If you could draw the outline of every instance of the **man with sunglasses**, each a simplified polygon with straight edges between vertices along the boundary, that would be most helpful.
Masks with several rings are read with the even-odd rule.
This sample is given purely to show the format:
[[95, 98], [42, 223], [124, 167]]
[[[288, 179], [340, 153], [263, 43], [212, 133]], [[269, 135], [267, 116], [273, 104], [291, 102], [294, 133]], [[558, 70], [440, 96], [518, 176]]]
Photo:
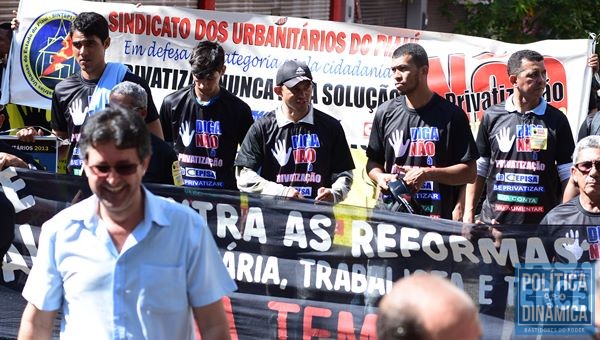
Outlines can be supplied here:
[[[576, 144], [573, 156], [573, 165], [570, 170], [572, 182], [577, 189], [579, 194], [570, 200], [555, 207], [540, 221], [539, 233], [547, 245], [547, 252], [550, 260], [558, 262], [585, 262], [599, 259], [598, 252], [598, 243], [600, 220], [600, 136], [594, 135], [583, 138]], [[556, 246], [554, 241], [563, 237], [565, 241]], [[590, 244], [585, 247], [584, 242]]]
[[193, 49], [190, 61], [193, 83], [165, 97], [160, 110], [160, 115], [165, 141], [172, 143], [180, 162], [183, 185], [192, 187], [237, 190], [233, 167], [236, 152], [253, 121], [251, 109], [247, 104], [221, 86], [219, 82], [226, 69], [224, 62], [225, 51], [217, 42], [202, 41]]
[[22, 294], [28, 302], [22, 318], [18, 339], [50, 339], [57, 311], [62, 308], [61, 338], [76, 339], [196, 339], [192, 319], [198, 327], [203, 339], [229, 339], [229, 326], [221, 298], [237, 288], [228, 274], [207, 224], [199, 214], [191, 209], [175, 202], [155, 196], [140, 184], [150, 160], [151, 148], [149, 132], [140, 115], [108, 107], [89, 118], [83, 128], [80, 143], [85, 171], [92, 196], [62, 211], [43, 225], [37, 257]]
[[298, 60], [287, 60], [278, 67], [274, 91], [282, 100], [281, 105], [275, 110], [268, 113], [255, 122], [250, 129], [239, 151], [235, 162], [238, 187], [241, 191], [276, 196], [306, 198], [336, 203], [344, 200], [351, 187], [354, 165], [344, 131], [338, 120], [314, 108], [312, 102], [314, 87], [312, 74], [306, 63]]

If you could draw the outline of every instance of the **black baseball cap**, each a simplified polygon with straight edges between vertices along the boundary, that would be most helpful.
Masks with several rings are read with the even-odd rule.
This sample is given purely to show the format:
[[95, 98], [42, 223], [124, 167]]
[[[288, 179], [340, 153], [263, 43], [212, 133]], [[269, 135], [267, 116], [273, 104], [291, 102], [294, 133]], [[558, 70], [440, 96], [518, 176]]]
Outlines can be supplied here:
[[277, 72], [276, 79], [276, 84], [279, 86], [284, 85], [289, 88], [292, 88], [300, 82], [306, 80], [313, 80], [311, 72], [308, 66], [305, 62], [296, 60], [287, 60], [280, 66]]

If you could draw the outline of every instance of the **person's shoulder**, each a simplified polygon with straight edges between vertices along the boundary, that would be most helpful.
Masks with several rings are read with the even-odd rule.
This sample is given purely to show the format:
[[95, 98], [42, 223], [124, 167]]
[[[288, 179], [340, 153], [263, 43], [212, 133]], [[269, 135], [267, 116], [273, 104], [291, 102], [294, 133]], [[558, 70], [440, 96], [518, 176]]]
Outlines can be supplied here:
[[73, 74], [57, 83], [54, 90], [55, 92], [59, 92], [63, 91], [67, 89], [70, 89], [75, 86], [81, 86], [82, 84], [80, 74], [81, 73], [77, 72]]
[[187, 95], [191, 95], [191, 89], [193, 86], [193, 84], [189, 84], [175, 91], [170, 93], [164, 97], [163, 101], [173, 102], [177, 103], [178, 102]]
[[568, 121], [568, 120], [565, 114], [559, 109], [548, 103], [544, 114], [546, 114], [552, 117], [563, 120]]
[[[152, 214], [158, 214], [153, 219], [161, 224], [179, 228], [184, 226], [197, 227], [201, 224], [202, 218], [200, 214], [199, 214], [190, 207], [177, 202], [172, 199], [156, 195], [148, 191], [147, 190], [148, 200], [150, 203], [150, 209], [152, 210]], [[194, 223], [184, 223], [187, 221], [194, 221]]]
[[81, 225], [80, 221], [85, 221], [93, 216], [95, 209], [95, 204], [96, 200], [94, 196], [91, 196], [62, 210], [44, 223], [43, 227], [48, 231], [60, 232], [61, 230], [65, 230], [74, 225]]
[[243, 100], [237, 96], [230, 92], [225, 88], [221, 87], [220, 91], [220, 95], [223, 100], [228, 103], [231, 104], [242, 107], [247, 110], [250, 110], [250, 106]]
[[324, 123], [324, 124], [337, 126], [341, 126], [341, 124], [338, 119], [317, 109], [313, 108], [313, 112], [315, 120], [315, 121]]
[[377, 112], [383, 112], [392, 111], [397, 107], [403, 103], [405, 102], [405, 101], [402, 95], [397, 96], [389, 99], [383, 102], [379, 105], [378, 104]]
[[151, 142], [153, 154], [155, 153], [163, 155], [174, 155], [176, 159], [176, 154], [173, 148], [166, 142], [155, 135], [150, 133], [151, 137]]
[[560, 204], [556, 206], [547, 213], [544, 219], [548, 224], [556, 224], [552, 222], [561, 222], [558, 224], [562, 224], [562, 220], [564, 223], [564, 215], [569, 215], [570, 216], [579, 212], [580, 210], [578, 202], [579, 198], [578, 196], [568, 201]]
[[148, 82], [143, 78], [134, 73], [130, 70], [128, 70], [125, 74], [123, 81], [130, 81], [134, 83], [138, 84], [142, 86], [148, 87]]
[[276, 124], [276, 111], [274, 110], [269, 112], [268, 112], [263, 115], [259, 118], [255, 120], [254, 125], [267, 125]]

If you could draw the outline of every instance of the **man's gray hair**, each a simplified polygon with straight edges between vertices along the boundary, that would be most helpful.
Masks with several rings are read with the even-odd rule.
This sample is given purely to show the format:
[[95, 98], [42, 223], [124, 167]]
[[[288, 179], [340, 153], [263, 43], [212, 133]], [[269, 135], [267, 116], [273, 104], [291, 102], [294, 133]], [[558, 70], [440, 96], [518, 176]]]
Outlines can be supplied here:
[[111, 91], [110, 95], [112, 96], [114, 94], [127, 96], [132, 98], [134, 107], [146, 109], [147, 108], [148, 96], [145, 90], [141, 85], [129, 81], [126, 81], [116, 84]]
[[600, 135], [591, 135], [582, 139], [576, 144], [573, 155], [573, 164], [577, 164], [578, 158], [578, 154], [583, 150], [591, 148], [598, 149], [600, 149]]

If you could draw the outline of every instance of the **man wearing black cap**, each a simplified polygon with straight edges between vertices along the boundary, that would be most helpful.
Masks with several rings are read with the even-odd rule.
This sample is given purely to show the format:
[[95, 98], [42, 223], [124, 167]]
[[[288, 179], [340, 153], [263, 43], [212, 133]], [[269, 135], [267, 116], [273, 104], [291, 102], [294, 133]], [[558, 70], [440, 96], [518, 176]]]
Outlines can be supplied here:
[[282, 100], [282, 104], [275, 110], [267, 114], [253, 124], [243, 142], [235, 162], [238, 188], [242, 191], [276, 196], [306, 198], [337, 203], [345, 198], [352, 184], [352, 171], [354, 165], [342, 126], [337, 120], [313, 107], [311, 101], [313, 93], [313, 77], [306, 63], [295, 60], [288, 60], [279, 67], [276, 77], [274, 91]]
[[190, 58], [191, 72], [195, 82], [165, 97], [160, 110], [160, 115], [165, 141], [171, 143], [178, 154], [184, 186], [194, 187], [237, 190], [233, 166], [237, 149], [253, 122], [251, 110], [247, 104], [218, 84], [225, 71], [224, 50], [217, 42], [201, 41], [194, 49]]

